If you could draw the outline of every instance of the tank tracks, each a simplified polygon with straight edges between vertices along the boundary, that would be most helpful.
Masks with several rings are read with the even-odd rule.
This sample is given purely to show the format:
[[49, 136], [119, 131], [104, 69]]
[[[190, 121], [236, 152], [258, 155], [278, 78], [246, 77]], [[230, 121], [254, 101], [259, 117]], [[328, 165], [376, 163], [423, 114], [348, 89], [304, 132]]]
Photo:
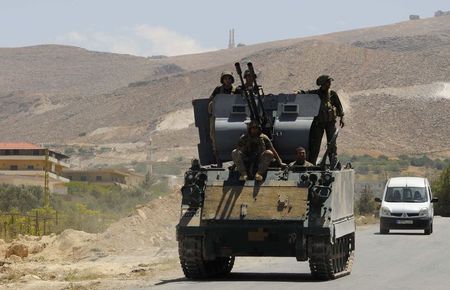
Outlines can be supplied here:
[[233, 267], [235, 259], [234, 257], [219, 257], [211, 261], [204, 260], [202, 255], [203, 245], [202, 237], [184, 237], [179, 243], [179, 256], [182, 269], [186, 278], [193, 279], [203, 279], [225, 275], [230, 273]]
[[314, 277], [321, 280], [329, 280], [338, 278], [350, 274], [352, 268], [354, 256], [354, 233], [353, 233], [337, 239], [334, 244], [331, 243], [329, 237], [311, 237], [308, 242], [310, 247], [310, 256], [309, 263], [311, 272]]

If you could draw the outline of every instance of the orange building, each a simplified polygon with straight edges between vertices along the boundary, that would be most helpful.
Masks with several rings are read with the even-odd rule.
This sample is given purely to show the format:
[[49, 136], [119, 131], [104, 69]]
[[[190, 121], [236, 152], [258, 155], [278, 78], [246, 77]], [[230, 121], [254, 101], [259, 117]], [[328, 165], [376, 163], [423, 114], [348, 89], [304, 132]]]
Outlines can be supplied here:
[[64, 184], [70, 181], [62, 176], [62, 170], [70, 166], [63, 161], [69, 158], [67, 155], [29, 143], [0, 143], [0, 183], [5, 183], [19, 185], [29, 185], [44, 186], [45, 170], [47, 169], [49, 180], [49, 188], [51, 192], [59, 193], [63, 194], [68, 192]]

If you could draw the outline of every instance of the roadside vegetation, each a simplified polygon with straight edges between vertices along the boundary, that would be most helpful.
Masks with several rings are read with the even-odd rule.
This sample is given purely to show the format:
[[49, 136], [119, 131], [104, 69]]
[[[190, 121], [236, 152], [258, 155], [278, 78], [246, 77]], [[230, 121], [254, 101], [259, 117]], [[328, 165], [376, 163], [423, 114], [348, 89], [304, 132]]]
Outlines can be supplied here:
[[436, 158], [438, 159], [432, 159], [424, 155], [418, 156], [401, 155], [393, 158], [383, 155], [377, 157], [373, 157], [369, 155], [358, 156], [341, 154], [339, 157], [343, 164], [350, 162], [355, 169], [357, 174], [363, 175], [374, 174], [382, 174], [386, 173], [390, 175], [399, 174], [411, 167], [419, 167], [432, 170], [443, 170], [446, 166], [450, 165], [450, 158], [444, 159]]
[[122, 188], [118, 186], [94, 183], [70, 182], [68, 186], [68, 195], [50, 194], [49, 206], [45, 206], [45, 197], [42, 187], [28, 186], [0, 185], [0, 238], [8, 240], [20, 234], [42, 235], [54, 232], [58, 233], [68, 228], [94, 233], [103, 231], [113, 222], [130, 214], [138, 205], [147, 203], [151, 199], [165, 194], [170, 191], [166, 184], [149, 178], [140, 187]]
[[435, 204], [435, 214], [448, 217], [450, 216], [450, 164], [442, 171], [440, 175], [432, 184], [433, 192], [435, 196], [439, 198], [439, 202]]

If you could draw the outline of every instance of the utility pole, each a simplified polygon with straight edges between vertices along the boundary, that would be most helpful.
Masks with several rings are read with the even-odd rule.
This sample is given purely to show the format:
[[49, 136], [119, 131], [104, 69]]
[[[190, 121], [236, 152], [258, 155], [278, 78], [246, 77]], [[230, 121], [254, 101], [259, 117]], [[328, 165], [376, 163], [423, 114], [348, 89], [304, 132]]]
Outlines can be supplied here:
[[49, 187], [49, 167], [48, 163], [49, 159], [49, 151], [47, 147], [45, 150], [45, 155], [44, 174], [44, 207], [47, 208], [49, 207], [49, 194], [50, 196]]

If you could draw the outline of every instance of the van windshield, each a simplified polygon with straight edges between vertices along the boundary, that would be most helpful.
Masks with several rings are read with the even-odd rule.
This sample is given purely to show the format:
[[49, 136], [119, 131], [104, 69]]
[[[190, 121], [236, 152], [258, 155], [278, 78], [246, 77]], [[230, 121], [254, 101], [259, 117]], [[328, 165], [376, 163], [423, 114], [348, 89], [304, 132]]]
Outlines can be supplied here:
[[388, 202], [425, 202], [428, 200], [426, 191], [424, 187], [388, 187], [386, 192], [385, 201]]

